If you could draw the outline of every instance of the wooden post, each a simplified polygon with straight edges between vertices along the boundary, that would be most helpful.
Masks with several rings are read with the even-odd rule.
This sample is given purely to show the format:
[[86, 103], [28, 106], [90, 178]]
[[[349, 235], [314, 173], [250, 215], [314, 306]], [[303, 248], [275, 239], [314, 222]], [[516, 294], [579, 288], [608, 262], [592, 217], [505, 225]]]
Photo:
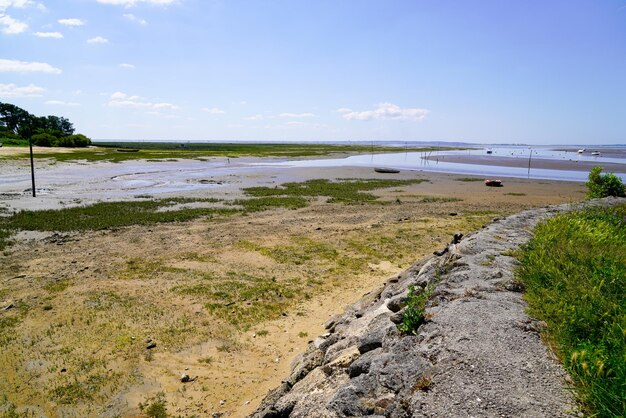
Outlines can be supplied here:
[[36, 197], [35, 177], [34, 166], [33, 152], [32, 143], [32, 138], [33, 137], [29, 136], [30, 160], [31, 168], [32, 193], [32, 197]]

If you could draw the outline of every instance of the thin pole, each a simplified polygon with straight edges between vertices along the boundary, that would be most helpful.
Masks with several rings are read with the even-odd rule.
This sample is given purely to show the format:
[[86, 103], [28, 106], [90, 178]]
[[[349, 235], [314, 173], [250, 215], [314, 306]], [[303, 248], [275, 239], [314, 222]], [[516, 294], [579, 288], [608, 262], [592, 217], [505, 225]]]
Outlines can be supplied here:
[[35, 179], [34, 164], [33, 153], [32, 142], [32, 138], [29, 138], [30, 158], [31, 170], [32, 190], [32, 197], [36, 197]]
[[532, 155], [532, 148], [530, 148], [530, 153], [528, 163], [528, 177], [530, 174], [531, 163]]

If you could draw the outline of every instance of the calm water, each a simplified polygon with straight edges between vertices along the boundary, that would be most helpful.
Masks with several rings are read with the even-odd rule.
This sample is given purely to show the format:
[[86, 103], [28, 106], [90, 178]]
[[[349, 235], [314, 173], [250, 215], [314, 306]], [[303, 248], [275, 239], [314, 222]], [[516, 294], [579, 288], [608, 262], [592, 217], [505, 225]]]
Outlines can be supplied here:
[[[417, 152], [406, 152], [383, 154], [365, 154], [343, 158], [290, 161], [274, 163], [261, 163], [258, 165], [284, 166], [291, 167], [335, 167], [339, 166], [388, 167], [403, 170], [412, 170], [434, 172], [442, 172], [490, 177], [508, 177], [576, 181], [587, 181], [588, 170], [580, 171], [544, 169], [532, 168], [532, 160], [530, 174], [527, 167], [507, 167], [477, 164], [467, 164], [447, 162], [440, 160], [425, 159], [424, 156], [467, 155], [486, 155], [486, 149], [480, 150], [450, 151], [429, 153]], [[592, 156], [588, 150], [582, 154], [572, 151], [563, 151], [547, 148], [532, 148], [532, 159], [570, 161], [588, 161], [596, 163], [617, 163], [626, 165], [626, 147], [614, 148], [617, 152], [611, 153], [607, 148], [601, 152], [608, 156]], [[490, 147], [493, 156], [528, 161], [531, 149], [519, 146]], [[621, 178], [626, 181], [626, 174], [618, 173]]]

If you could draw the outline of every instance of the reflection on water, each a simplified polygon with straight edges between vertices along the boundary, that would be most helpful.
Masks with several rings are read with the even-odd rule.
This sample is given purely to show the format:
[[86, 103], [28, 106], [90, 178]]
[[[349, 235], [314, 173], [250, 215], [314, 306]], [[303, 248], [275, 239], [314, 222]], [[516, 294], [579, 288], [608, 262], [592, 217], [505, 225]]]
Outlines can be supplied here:
[[[610, 156], [606, 157], [602, 155], [596, 156], [591, 155], [589, 151], [581, 154], [575, 151], [562, 151], [545, 148], [535, 148], [512, 146], [505, 147], [490, 147], [491, 157], [502, 158], [520, 159], [527, 162], [530, 158], [531, 170], [526, 167], [511, 167], [482, 164], [467, 164], [445, 161], [445, 156], [452, 155], [486, 156], [486, 150], [473, 150], [430, 152], [411, 152], [380, 154], [357, 155], [339, 159], [330, 159], [291, 161], [265, 164], [259, 162], [259, 165], [265, 165], [297, 167], [324, 167], [353, 166], [372, 167], [381, 166], [405, 170], [417, 170], [433, 172], [442, 172], [490, 177], [509, 177], [574, 181], [587, 181], [588, 169], [582, 171], [532, 168], [532, 159], [580, 162], [609, 163], [626, 164], [626, 148], [615, 148], [616, 152], [612, 153], [607, 152]], [[616, 174], [625, 180], [626, 174]]]

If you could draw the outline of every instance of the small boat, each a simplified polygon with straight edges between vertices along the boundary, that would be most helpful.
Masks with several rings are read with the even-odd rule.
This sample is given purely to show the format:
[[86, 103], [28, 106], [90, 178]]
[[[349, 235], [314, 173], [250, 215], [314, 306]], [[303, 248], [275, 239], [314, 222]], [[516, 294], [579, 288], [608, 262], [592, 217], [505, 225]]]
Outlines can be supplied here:
[[601, 154], [599, 153], [601, 152], [595, 151], [590, 154], [594, 156], [598, 156]]
[[115, 151], [120, 152], [137, 152], [140, 150], [138, 149], [118, 149]]
[[585, 151], [585, 149], [579, 149], [577, 152], [580, 154], [584, 153]]
[[486, 186], [493, 187], [501, 187], [503, 186], [502, 181], [498, 179], [499, 180], [490, 179], [486, 179], [484, 182]]
[[487, 149], [486, 152], [487, 154], [491, 154], [494, 152], [490, 149]]
[[400, 171], [400, 170], [392, 168], [380, 167], [375, 167], [374, 170], [375, 172], [382, 173], [399, 173]]

